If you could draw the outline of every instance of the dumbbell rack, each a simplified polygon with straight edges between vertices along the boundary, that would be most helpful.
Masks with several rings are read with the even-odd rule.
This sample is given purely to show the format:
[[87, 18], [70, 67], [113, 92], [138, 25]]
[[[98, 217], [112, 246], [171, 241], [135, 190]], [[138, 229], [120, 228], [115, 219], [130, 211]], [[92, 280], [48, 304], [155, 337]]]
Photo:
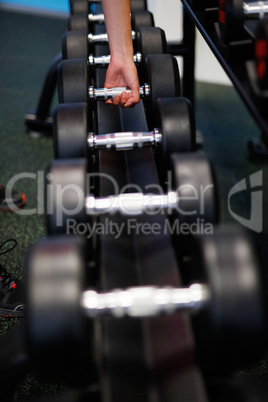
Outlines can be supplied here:
[[[100, 329], [103, 344], [106, 344], [104, 367], [109, 370], [109, 384], [104, 384], [109, 400], [124, 401], [149, 401], [152, 386], [160, 401], [175, 401], [179, 394], [181, 401], [189, 401], [206, 400], [205, 389], [200, 371], [195, 362], [193, 337], [189, 322], [184, 314], [140, 320], [103, 320]], [[100, 257], [99, 255], [100, 281], [102, 290], [137, 285], [151, 285], [162, 286], [168, 283], [177, 286], [181, 284], [180, 274], [170, 238], [165, 234], [151, 235], [130, 233], [127, 229], [129, 219], [121, 216], [103, 217], [99, 220], [103, 225], [108, 220], [118, 225], [125, 225], [124, 233], [116, 241], [112, 235], [100, 236], [99, 241]], [[147, 185], [159, 184], [158, 176], [152, 148], [142, 148], [138, 153], [130, 151], [117, 152], [99, 151], [99, 173], [113, 176], [120, 187], [133, 183], [138, 185], [144, 193]], [[132, 109], [126, 109], [107, 107], [101, 102], [97, 102], [96, 111], [98, 117], [96, 121], [98, 134], [102, 134], [111, 131], [148, 131], [144, 109], [142, 101]], [[151, 225], [156, 224], [164, 228], [165, 215], [161, 214], [154, 215], [142, 215], [133, 220], [138, 224], [148, 223]], [[104, 197], [113, 194], [114, 190], [104, 178], [99, 184], [99, 196]], [[104, 69], [96, 69], [96, 87], [103, 87], [105, 75]], [[100, 45], [95, 47], [95, 56], [107, 53], [108, 47]], [[102, 33], [105, 27], [95, 26], [95, 33]], [[124, 353], [123, 360], [117, 358]], [[171, 370], [172, 374], [166, 374]]]
[[245, 25], [250, 34], [244, 41], [234, 42], [228, 45], [221, 40], [218, 18], [219, 13], [218, 8], [208, 8], [201, 11], [194, 9], [191, 5], [191, 0], [181, 0], [186, 14], [184, 23], [189, 25], [189, 32], [196, 26], [217, 59], [227, 74], [244, 103], [256, 122], [260, 129], [262, 134], [259, 143], [249, 142], [248, 147], [251, 157], [256, 158], [268, 158], [268, 120], [267, 111], [268, 97], [266, 92], [259, 89], [255, 70], [254, 51], [254, 42], [253, 38], [256, 27], [256, 20], [246, 21]]

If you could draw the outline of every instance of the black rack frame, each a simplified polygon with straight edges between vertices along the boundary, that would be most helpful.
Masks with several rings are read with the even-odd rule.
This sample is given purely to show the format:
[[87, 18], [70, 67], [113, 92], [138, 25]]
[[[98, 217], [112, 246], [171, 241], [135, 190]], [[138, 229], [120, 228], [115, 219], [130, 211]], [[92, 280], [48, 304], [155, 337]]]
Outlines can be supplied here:
[[[255, 65], [254, 54], [254, 49], [255, 29], [257, 24], [257, 20], [249, 23], [245, 23], [245, 39], [241, 41], [228, 44], [224, 43], [221, 38], [218, 20], [218, 8], [204, 8], [204, 10], [196, 10], [191, 5], [191, 0], [181, 0], [184, 7], [184, 41], [191, 44], [190, 50], [190, 54], [185, 60], [185, 71], [187, 75], [185, 79], [186, 88], [191, 87], [190, 80], [194, 80], [193, 66], [194, 56], [195, 51], [194, 44], [195, 27], [197, 28], [213, 53], [228, 76], [239, 95], [261, 131], [260, 143], [249, 142], [249, 150], [252, 157], [268, 157], [268, 116], [267, 112], [268, 100], [268, 91], [263, 91], [259, 88]], [[185, 97], [187, 92], [185, 91]]]

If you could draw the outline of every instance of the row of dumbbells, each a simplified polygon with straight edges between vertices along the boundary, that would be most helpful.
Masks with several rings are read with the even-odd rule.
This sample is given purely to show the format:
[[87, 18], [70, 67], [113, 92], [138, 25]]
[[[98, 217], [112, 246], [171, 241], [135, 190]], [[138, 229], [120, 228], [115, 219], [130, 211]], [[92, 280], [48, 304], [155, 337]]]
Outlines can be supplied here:
[[[69, 211], [75, 211], [71, 216], [77, 223], [83, 223], [90, 217], [105, 213], [119, 213], [130, 216], [134, 216], [148, 211], [155, 213], [162, 209], [172, 211], [181, 221], [194, 222], [198, 219], [202, 219], [206, 222], [216, 223], [218, 218], [218, 205], [213, 171], [209, 162], [201, 155], [191, 153], [195, 147], [195, 133], [194, 120], [189, 102], [183, 98], [178, 97], [180, 93], [179, 84], [180, 79], [174, 59], [170, 55], [156, 56], [150, 55], [150, 49], [144, 53], [146, 57], [146, 65], [144, 75], [148, 80], [148, 84], [144, 85], [141, 94], [148, 99], [150, 112], [154, 117], [154, 122], [161, 123], [149, 133], [108, 133], [104, 136], [88, 132], [87, 121], [87, 109], [92, 100], [104, 100], [113, 95], [108, 93], [103, 89], [97, 90], [88, 86], [89, 78], [89, 69], [88, 62], [78, 60], [63, 62], [59, 69], [59, 100], [62, 104], [57, 109], [54, 116], [55, 134], [55, 154], [58, 159], [52, 162], [49, 172], [47, 200], [49, 204], [49, 212], [47, 216], [48, 226], [50, 233], [66, 232], [66, 225], [70, 216]], [[87, 165], [88, 155], [98, 149], [113, 149], [118, 150], [142, 147], [147, 145], [154, 147], [166, 169], [171, 163], [175, 182], [173, 190], [159, 196], [148, 196], [138, 193], [116, 195], [107, 199], [98, 199], [87, 192], [87, 175], [90, 170]], [[204, 199], [204, 210], [206, 214], [199, 210], [194, 202], [185, 201], [185, 193], [177, 194], [176, 189], [185, 186], [207, 189]], [[56, 187], [69, 188], [73, 184], [81, 196], [78, 203], [76, 198], [63, 193], [61, 201], [66, 208], [61, 209], [55, 200]], [[158, 34], [158, 39], [146, 30], [140, 30], [140, 43], [159, 43], [156, 48], [163, 49], [163, 33]], [[88, 41], [85, 35], [83, 41], [83, 56], [88, 48]], [[71, 160], [58, 160], [62, 158], [76, 158], [85, 157], [87, 159]], [[170, 157], [173, 152], [187, 152], [183, 155], [178, 155]], [[64, 47], [69, 48], [68, 38], [64, 37]], [[194, 210], [199, 212], [191, 215], [187, 213]], [[79, 102], [70, 106], [69, 102]], [[69, 46], [78, 49], [79, 45]], [[71, 41], [76, 40], [73, 34]]]
[[[202, 218], [204, 222], [215, 224], [218, 220], [218, 204], [213, 170], [211, 165], [203, 155], [192, 153], [195, 147], [195, 133], [194, 120], [189, 102], [179, 96], [179, 75], [173, 58], [168, 55], [160, 56], [147, 55], [144, 75], [148, 77], [147, 94], [145, 85], [141, 93], [149, 98], [149, 110], [154, 116], [154, 122], [161, 123], [149, 133], [110, 133], [99, 135], [88, 131], [87, 110], [93, 98], [103, 100], [110, 95], [102, 89], [98, 91], [88, 87], [88, 63], [79, 68], [81, 61], [63, 62], [59, 73], [59, 99], [62, 103], [57, 109], [54, 115], [54, 140], [56, 160], [52, 162], [49, 170], [47, 199], [49, 206], [47, 221], [50, 234], [65, 233], [70, 218], [81, 224], [101, 214], [118, 213], [129, 216], [136, 216], [147, 212], [156, 213], [162, 210], [168, 211], [182, 222], [190, 223]], [[143, 146], [153, 146], [158, 159], [162, 161], [162, 170], [171, 166], [174, 179], [173, 190], [156, 196], [137, 193], [120, 194], [108, 199], [93, 197], [87, 190], [90, 186], [87, 181], [89, 169], [87, 156], [99, 149], [123, 150], [142, 147]], [[195, 200], [186, 200], [187, 196], [182, 189], [189, 187], [206, 190], [203, 201], [203, 210], [194, 202], [201, 197], [200, 193]], [[58, 204], [59, 198], [54, 196], [58, 188], [70, 188], [73, 184], [80, 196], [73, 197], [62, 192], [60, 200], [65, 207], [63, 210]], [[127, 309], [120, 311], [120, 305], [115, 303], [114, 311], [107, 306], [97, 307], [95, 313], [131, 314]], [[230, 236], [243, 243], [244, 238], [231, 230], [227, 236], [219, 234], [215, 243], [219, 242], [221, 249], [225, 247], [226, 238]], [[148, 291], [149, 297], [144, 301], [142, 313], [143, 317], [149, 302], [153, 303], [152, 293]], [[70, 84], [71, 80], [83, 90], [77, 96], [73, 94], [74, 84]], [[98, 293], [91, 292], [92, 304], [97, 306]], [[243, 291], [238, 290], [242, 284], [238, 278], [235, 286], [238, 295], [242, 296]], [[146, 43], [157, 42], [149, 33], [148, 40], [141, 40]], [[259, 275], [254, 261], [251, 265], [254, 275]], [[129, 294], [137, 295], [142, 289], [130, 290]], [[254, 297], [260, 298], [259, 286], [254, 292]], [[244, 242], [245, 250], [250, 253], [250, 246]], [[88, 44], [84, 36], [84, 44], [83, 53]], [[254, 326], [250, 324], [249, 332], [255, 331]], [[234, 264], [238, 270], [242, 260]], [[64, 37], [64, 46], [68, 47], [66, 37]], [[67, 160], [63, 158], [79, 158], [83, 159]], [[133, 296], [133, 309], [135, 309], [135, 296]], [[160, 312], [154, 305], [156, 315]], [[141, 39], [145, 31], [140, 30]], [[233, 299], [233, 307], [235, 311], [236, 304]], [[148, 308], [147, 315], [153, 314]], [[170, 156], [179, 152], [184, 154]], [[69, 211], [75, 211], [70, 217]], [[163, 43], [158, 48], [163, 50]], [[67, 102], [78, 102], [73, 105]], [[251, 285], [258, 283], [254, 280]], [[164, 38], [162, 33], [158, 37]], [[181, 193], [175, 192], [179, 188]], [[190, 211], [197, 211], [193, 215]], [[106, 297], [113, 297], [112, 293]], [[205, 267], [209, 265], [206, 260]], [[227, 318], [229, 313], [225, 312]]]
[[[268, 90], [268, 71], [267, 67], [268, 59], [268, 0], [258, 1], [228, 0], [207, 0], [201, 1], [191, 0], [190, 3], [195, 10], [201, 11], [218, 8], [218, 19], [221, 37], [224, 43], [230, 45], [234, 42], [248, 43], [249, 49], [254, 44], [253, 52], [250, 51], [246, 53], [247, 57], [255, 59], [256, 68], [256, 77], [261, 90]], [[253, 24], [249, 23], [253, 20]]]
[[[146, 82], [141, 86], [140, 93], [152, 122], [151, 131], [147, 132], [108, 133], [100, 135], [89, 132], [88, 111], [93, 101], [98, 100], [102, 101], [114, 96], [120, 89], [95, 89], [87, 84], [91, 81], [90, 66], [88, 55], [88, 38], [84, 32], [79, 31], [66, 33], [63, 38], [63, 55], [71, 54], [71, 60], [64, 60], [58, 68], [58, 91], [60, 104], [54, 114], [54, 147], [56, 160], [52, 163], [50, 173], [53, 178], [48, 188], [52, 189], [52, 193], [47, 195], [47, 200], [52, 200], [55, 185], [60, 183], [57, 173], [59, 166], [64, 166], [64, 170], [72, 169], [71, 164], [58, 159], [83, 157], [89, 160], [88, 156], [100, 149], [125, 150], [147, 146], [152, 146], [162, 169], [166, 171], [170, 163], [170, 157], [171, 153], [186, 152], [190, 153], [195, 150], [195, 122], [191, 105], [188, 100], [180, 96], [180, 79], [177, 62], [171, 55], [162, 53], [166, 47], [166, 42], [164, 32], [158, 28], [141, 27], [137, 29], [135, 40], [135, 47], [141, 50], [142, 77], [146, 77]], [[118, 211], [124, 214], [136, 215], [143, 212], [144, 206], [148, 209], [155, 207], [170, 208], [174, 209], [177, 205], [176, 196], [171, 203], [170, 195], [166, 195], [166, 200], [163, 204], [164, 197], [160, 197], [158, 202], [152, 199], [151, 203], [145, 203], [142, 195], [140, 200], [133, 194], [134, 200], [131, 201], [131, 194], [111, 200], [112, 212]], [[93, 215], [109, 211], [109, 205], [93, 197], [87, 197], [85, 184], [87, 173], [91, 170], [79, 161], [80, 169], [79, 181], [75, 182], [75, 186], [79, 187], [84, 196], [79, 207], [79, 216], [72, 216], [79, 222], [83, 222], [87, 213]], [[58, 223], [56, 214], [48, 214], [48, 226], [52, 233], [66, 231], [65, 223], [62, 228]], [[213, 176], [209, 173], [203, 184], [208, 184]], [[64, 204], [72, 210], [76, 207], [65, 200]], [[212, 216], [217, 212], [215, 207], [209, 210]], [[58, 211], [57, 205], [51, 206], [51, 210]], [[73, 176], [70, 172], [66, 174], [66, 180]], [[60, 182], [63, 187], [72, 183]], [[79, 52], [79, 59], [75, 58]], [[82, 59], [82, 55], [88, 57]], [[67, 220], [65, 215], [63, 222]], [[208, 166], [207, 172], [211, 171]], [[104, 207], [100, 207], [101, 202]]]

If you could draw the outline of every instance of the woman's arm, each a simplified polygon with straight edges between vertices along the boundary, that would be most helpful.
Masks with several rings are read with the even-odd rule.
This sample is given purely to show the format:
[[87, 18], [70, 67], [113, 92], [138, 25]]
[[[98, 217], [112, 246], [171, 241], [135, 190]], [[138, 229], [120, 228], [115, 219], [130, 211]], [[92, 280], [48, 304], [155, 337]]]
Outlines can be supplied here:
[[139, 89], [139, 81], [136, 67], [133, 60], [133, 48], [131, 24], [130, 11], [130, 0], [102, 0], [102, 6], [105, 18], [106, 29], [108, 34], [111, 59], [107, 71], [104, 86], [108, 88], [117, 87], [126, 87], [131, 89], [131, 93], [124, 92], [121, 96], [116, 96], [114, 100], [109, 100], [105, 103], [108, 104], [120, 105], [123, 107], [127, 107], [132, 106], [140, 100]]

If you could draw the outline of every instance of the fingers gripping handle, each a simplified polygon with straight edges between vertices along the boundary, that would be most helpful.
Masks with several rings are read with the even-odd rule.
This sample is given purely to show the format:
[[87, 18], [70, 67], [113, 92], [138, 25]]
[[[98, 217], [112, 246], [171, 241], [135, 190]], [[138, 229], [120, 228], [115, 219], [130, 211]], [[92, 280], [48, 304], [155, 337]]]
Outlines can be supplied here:
[[[89, 99], [92, 100], [103, 100], [114, 99], [116, 95], [120, 95], [124, 92], [131, 93], [131, 90], [124, 87], [104, 88], [96, 89], [92, 86], [90, 86], [89, 89]], [[148, 96], [150, 92], [150, 88], [148, 84], [143, 84], [145, 85], [141, 86], [139, 92], [140, 92], [140, 96], [144, 98]]]

